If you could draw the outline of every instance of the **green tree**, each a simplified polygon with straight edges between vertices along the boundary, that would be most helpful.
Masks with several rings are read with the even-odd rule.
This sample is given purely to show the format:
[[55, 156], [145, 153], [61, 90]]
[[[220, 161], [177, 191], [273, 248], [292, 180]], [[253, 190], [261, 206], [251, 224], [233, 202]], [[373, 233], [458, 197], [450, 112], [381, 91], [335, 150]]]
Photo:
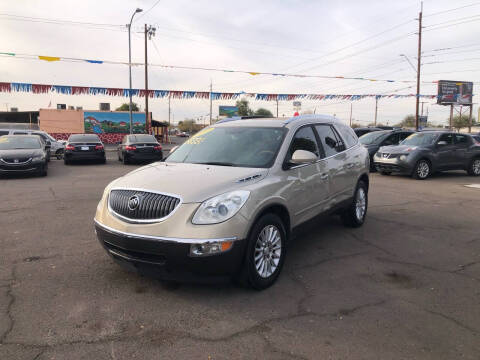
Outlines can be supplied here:
[[415, 127], [416, 123], [416, 116], [411, 114], [406, 116], [405, 117], [397, 126], [402, 127]]
[[197, 124], [194, 120], [186, 119], [188, 120], [180, 121], [178, 124], [178, 129], [183, 132], [188, 132], [191, 134], [198, 132], [199, 130], [203, 128], [203, 126], [199, 124]]
[[[468, 115], [464, 115], [462, 114], [461, 118], [460, 115], [455, 115], [452, 120], [452, 124], [454, 128], [455, 128], [459, 131], [463, 128], [465, 128], [469, 126], [469, 117]], [[473, 116], [472, 118], [472, 124], [476, 123], [475, 122], [475, 118]], [[450, 119], [446, 120], [449, 121], [449, 120]]]
[[[116, 111], [129, 111], [129, 103], [123, 103], [120, 107], [116, 108]], [[137, 112], [140, 111], [138, 105], [136, 103], [132, 102], [132, 111], [133, 111]]]
[[260, 108], [255, 111], [254, 115], [264, 116], [265, 117], [272, 118], [273, 116], [272, 112], [267, 109], [263, 108]]
[[238, 115], [241, 116], [250, 116], [254, 114], [253, 110], [249, 108], [249, 102], [245, 99], [240, 99], [242, 100], [237, 100], [236, 105], [238, 109]]

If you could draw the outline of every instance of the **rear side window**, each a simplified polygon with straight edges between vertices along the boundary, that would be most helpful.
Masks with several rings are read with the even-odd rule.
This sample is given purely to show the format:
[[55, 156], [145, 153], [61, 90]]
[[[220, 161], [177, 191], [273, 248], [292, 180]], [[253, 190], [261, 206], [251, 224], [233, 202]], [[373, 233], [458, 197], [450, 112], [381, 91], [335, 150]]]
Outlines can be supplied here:
[[17, 135], [28, 135], [28, 133], [26, 132], [15, 132], [12, 134]]
[[341, 124], [337, 124], [336, 127], [341, 137], [343, 138], [346, 148], [349, 148], [357, 144], [358, 140], [358, 138], [353, 129], [348, 126]]
[[402, 141], [411, 135], [413, 133], [404, 132], [403, 133], [399, 133], [399, 139], [400, 143]]
[[317, 132], [324, 150], [326, 158], [327, 157], [333, 156], [345, 150], [345, 146], [340, 138], [336, 134], [333, 128], [329, 125], [316, 125], [315, 128]]
[[467, 144], [469, 143], [468, 139], [466, 135], [456, 134], [455, 137], [455, 143], [458, 144]]
[[303, 150], [311, 152], [319, 156], [319, 152], [314, 132], [310, 126], [305, 126], [297, 131], [291, 143], [287, 156], [286, 161], [290, 161], [294, 152], [298, 150]]
[[437, 142], [444, 141], [449, 145], [453, 145], [454, 141], [453, 139], [454, 135], [450, 133], [446, 134], [441, 135]]

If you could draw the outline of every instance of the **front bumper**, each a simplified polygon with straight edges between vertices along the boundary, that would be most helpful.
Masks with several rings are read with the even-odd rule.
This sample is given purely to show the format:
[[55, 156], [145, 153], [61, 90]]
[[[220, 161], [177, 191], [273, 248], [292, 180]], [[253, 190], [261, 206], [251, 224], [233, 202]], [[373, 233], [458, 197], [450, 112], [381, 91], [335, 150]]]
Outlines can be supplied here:
[[245, 240], [235, 240], [232, 247], [227, 251], [215, 255], [199, 257], [190, 257], [190, 244], [213, 241], [217, 241], [220, 239], [186, 239], [166, 238], [127, 233], [112, 229], [95, 220], [95, 228], [98, 239], [109, 255], [120, 265], [144, 275], [166, 280], [205, 282], [214, 282], [228, 280], [238, 272], [242, 264], [245, 250]]
[[16, 165], [12, 164], [7, 164], [3, 162], [0, 162], [0, 173], [29, 173], [42, 171], [46, 163], [42, 162], [30, 162], [27, 164]]
[[377, 152], [373, 159], [375, 168], [380, 172], [386, 172], [406, 174], [410, 174], [413, 170], [412, 166], [409, 161], [411, 159], [404, 160], [400, 160], [398, 157], [396, 158], [385, 159], [380, 157]]

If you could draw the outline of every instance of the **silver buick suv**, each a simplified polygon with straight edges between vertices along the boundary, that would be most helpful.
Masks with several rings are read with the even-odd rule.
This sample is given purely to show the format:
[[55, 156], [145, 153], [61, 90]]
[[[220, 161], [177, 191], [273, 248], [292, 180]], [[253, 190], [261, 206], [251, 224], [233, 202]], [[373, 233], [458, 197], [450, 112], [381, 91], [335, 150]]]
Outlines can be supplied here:
[[352, 129], [332, 116], [308, 115], [290, 118], [258, 119], [228, 118], [204, 129], [190, 138], [163, 161], [141, 167], [113, 181], [107, 186], [99, 203], [94, 220], [98, 239], [109, 255], [117, 262], [143, 274], [174, 281], [235, 279], [256, 289], [263, 289], [273, 284], [279, 276], [286, 257], [286, 248], [292, 229], [322, 213], [338, 213], [348, 227], [358, 227], [364, 223], [368, 204], [369, 176], [369, 156], [367, 150], [361, 145]]

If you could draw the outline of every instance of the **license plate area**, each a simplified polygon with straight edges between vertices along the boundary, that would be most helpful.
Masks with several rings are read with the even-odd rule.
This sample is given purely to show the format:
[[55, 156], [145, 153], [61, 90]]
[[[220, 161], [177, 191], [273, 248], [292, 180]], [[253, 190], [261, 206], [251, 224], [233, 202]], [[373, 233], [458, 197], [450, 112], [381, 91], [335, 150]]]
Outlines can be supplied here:
[[89, 147], [87, 146], [81, 146], [80, 150], [84, 151], [88, 151], [89, 149]]

